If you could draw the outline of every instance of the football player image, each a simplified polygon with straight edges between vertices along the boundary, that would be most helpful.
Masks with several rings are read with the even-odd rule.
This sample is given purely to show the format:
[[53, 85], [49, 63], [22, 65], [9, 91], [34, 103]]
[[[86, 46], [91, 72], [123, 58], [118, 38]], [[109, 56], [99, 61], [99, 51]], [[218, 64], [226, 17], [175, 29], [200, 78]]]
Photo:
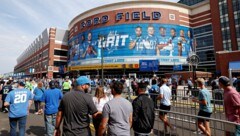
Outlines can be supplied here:
[[178, 56], [187, 56], [188, 52], [189, 52], [186, 48], [187, 41], [185, 37], [185, 33], [184, 30], [180, 30], [180, 35], [178, 39], [179, 43], [178, 41]]
[[144, 43], [146, 44], [144, 44], [146, 48], [146, 54], [152, 56], [152, 55], [156, 55], [156, 51], [158, 42], [158, 40], [156, 36], [154, 34], [155, 31], [153, 26], [149, 25], [147, 29], [148, 35], [146, 37], [146, 41]]
[[79, 51], [79, 57], [78, 55], [79, 59], [80, 59], [84, 58], [82, 57], [84, 53], [85, 49], [84, 47], [85, 43], [84, 45], [85, 41], [85, 37], [83, 33], [80, 38]]
[[[193, 50], [193, 43], [192, 34], [190, 30], [188, 30], [188, 37], [186, 39], [186, 50], [190, 52], [194, 51]], [[188, 52], [188, 54], [189, 54], [189, 53]], [[184, 55], [184, 54], [183, 53], [183, 55]]]
[[75, 41], [75, 45], [72, 46], [72, 48], [73, 60], [78, 60], [79, 54], [79, 44], [78, 37]]
[[161, 56], [169, 56], [170, 54], [171, 49], [172, 51], [172, 46], [167, 46], [171, 44], [168, 44], [169, 39], [166, 35], [166, 28], [164, 27], [160, 27], [159, 30], [160, 36], [158, 38], [158, 42], [159, 42], [157, 46], [157, 56], [160, 56], [161, 53]]
[[173, 51], [172, 49], [170, 52], [170, 56], [178, 56], [178, 42], [179, 42], [177, 37], [176, 34], [176, 29], [172, 28], [171, 28], [170, 32], [171, 36], [169, 39], [169, 46], [172, 46]]
[[138, 26], [135, 28], [135, 33], [136, 35], [131, 36], [130, 39], [129, 49], [133, 50], [133, 54], [136, 55], [146, 55], [146, 49], [144, 45], [145, 40], [144, 39], [142, 36], [142, 27]]
[[87, 41], [83, 44], [82, 48], [86, 51], [82, 54], [82, 58], [90, 58], [97, 57], [97, 53], [94, 47], [95, 45], [96, 47], [96, 42], [93, 42], [92, 39], [92, 34], [90, 31], [88, 34]]

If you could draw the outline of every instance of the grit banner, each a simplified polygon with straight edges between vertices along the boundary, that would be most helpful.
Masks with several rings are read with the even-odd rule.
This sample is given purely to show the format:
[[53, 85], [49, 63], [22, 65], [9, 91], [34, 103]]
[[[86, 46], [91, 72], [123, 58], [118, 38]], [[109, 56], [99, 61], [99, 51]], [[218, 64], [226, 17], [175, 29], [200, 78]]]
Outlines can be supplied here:
[[[144, 58], [158, 59], [161, 64], [164, 65], [164, 60], [170, 59], [173, 63], [178, 62], [182, 64], [186, 62], [186, 58], [192, 50], [192, 36], [190, 28], [182, 26], [177, 25], [157, 24], [125, 24], [103, 27], [95, 29], [81, 33], [74, 37], [69, 40], [69, 66], [75, 66], [83, 64], [89, 65], [90, 64], [99, 64], [102, 56], [105, 58], [104, 63], [113, 63], [112, 60], [121, 59], [122, 61], [116, 63], [124, 64], [129, 62], [124, 62], [130, 58]], [[138, 63], [137, 61], [133, 63]]]

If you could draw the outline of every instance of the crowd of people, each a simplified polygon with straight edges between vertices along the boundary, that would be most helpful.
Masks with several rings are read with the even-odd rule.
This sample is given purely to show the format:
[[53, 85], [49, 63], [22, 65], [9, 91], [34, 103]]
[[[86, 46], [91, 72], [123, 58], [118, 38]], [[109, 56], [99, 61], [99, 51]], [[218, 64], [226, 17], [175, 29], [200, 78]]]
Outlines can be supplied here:
[[[85, 135], [91, 135], [90, 125], [91, 117], [95, 130], [95, 135], [99, 136], [106, 135], [129, 135], [132, 127], [135, 136], [145, 136], [150, 135], [153, 131], [155, 116], [157, 115], [164, 124], [164, 129], [165, 133], [176, 130], [176, 126], [170, 123], [166, 112], [171, 110], [171, 102], [177, 99], [178, 80], [174, 79], [160, 78], [154, 77], [151, 79], [129, 79], [125, 78], [117, 79], [108, 79], [104, 81], [94, 79], [90, 80], [87, 76], [81, 76], [75, 79], [36, 79], [15, 80], [9, 79], [6, 83], [2, 81], [0, 87], [2, 98], [2, 112], [9, 113], [10, 135], [15, 136], [17, 126], [19, 126], [19, 135], [22, 136], [25, 134], [26, 122], [32, 103], [34, 102], [35, 114], [39, 115], [44, 114], [46, 133], [49, 136], [54, 136]], [[206, 82], [202, 77], [194, 81], [190, 78], [187, 81], [189, 90], [193, 87], [193, 83], [196, 83], [199, 89], [199, 96], [192, 98], [192, 102], [199, 103], [199, 108], [197, 124], [203, 134], [210, 136], [211, 132], [209, 120], [204, 118], [210, 118], [212, 113], [211, 98], [209, 90], [205, 87]], [[217, 83], [218, 87], [224, 90], [224, 107], [227, 120], [233, 122], [240, 123], [240, 116], [239, 112], [240, 102], [240, 96], [238, 91], [230, 85], [230, 79], [223, 76], [212, 81]], [[132, 102], [123, 97], [122, 93], [127, 92], [130, 87], [132, 92], [137, 96]], [[96, 85], [94, 97], [90, 95], [92, 85]], [[235, 135], [240, 134], [240, 126], [237, 125]], [[156, 109], [159, 109], [159, 113], [155, 113]]]

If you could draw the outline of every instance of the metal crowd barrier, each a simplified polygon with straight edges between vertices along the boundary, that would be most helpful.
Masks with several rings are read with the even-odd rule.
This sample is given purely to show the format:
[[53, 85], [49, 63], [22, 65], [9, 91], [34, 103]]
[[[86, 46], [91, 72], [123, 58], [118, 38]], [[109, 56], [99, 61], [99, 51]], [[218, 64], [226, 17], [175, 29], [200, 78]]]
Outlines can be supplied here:
[[201, 135], [200, 133], [200, 129], [198, 129], [197, 122], [198, 124], [197, 119], [199, 118], [204, 119], [208, 119], [210, 122], [211, 135], [216, 136], [224, 136], [228, 132], [234, 133], [236, 130], [236, 126], [239, 125], [239, 124], [223, 120], [211, 118], [207, 118], [185, 113], [170, 111], [160, 110], [156, 109], [156, 112], [163, 111], [163, 112], [167, 112], [168, 119], [170, 123], [171, 124], [175, 126], [175, 130], [168, 131], [170, 132], [168, 133], [164, 132], [164, 125], [162, 121], [156, 116], [155, 118], [154, 131], [154, 135], [163, 136], [167, 135], [167, 136], [171, 135], [172, 136], [178, 135], [176, 136], [184, 136]]
[[[185, 93], [185, 91], [183, 90], [178, 90], [177, 92], [177, 96], [173, 95], [172, 98], [173, 98], [171, 101], [171, 111], [183, 113], [195, 115], [197, 115], [197, 114], [199, 110], [199, 104], [191, 101], [194, 97], [196, 100], [198, 96], [197, 96], [199, 91], [197, 90], [191, 92], [191, 94], [194, 94], [195, 92], [195, 96], [189, 94], [188, 96], [184, 95]], [[219, 90], [215, 95], [215, 91], [212, 92], [214, 93], [211, 93], [213, 97], [211, 99], [211, 104], [213, 111], [212, 118], [221, 119], [225, 120], [224, 108], [222, 96], [220, 96], [218, 95], [220, 95]], [[155, 104], [156, 102], [158, 106], [160, 105], [160, 101], [155, 99], [158, 94], [149, 94], [151, 99], [152, 97]], [[214, 96], [216, 95], [219, 97], [216, 97]], [[176, 100], [174, 98], [175, 96]], [[156, 97], [153, 97], [154, 96]]]

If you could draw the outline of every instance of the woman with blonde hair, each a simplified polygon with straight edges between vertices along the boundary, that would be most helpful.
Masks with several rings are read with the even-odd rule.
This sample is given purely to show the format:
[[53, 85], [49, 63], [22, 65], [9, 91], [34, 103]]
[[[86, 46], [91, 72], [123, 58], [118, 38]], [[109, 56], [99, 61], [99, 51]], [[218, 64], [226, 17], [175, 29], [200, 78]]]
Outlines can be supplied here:
[[104, 91], [104, 87], [100, 86], [96, 88], [95, 95], [93, 98], [93, 101], [97, 109], [100, 114], [97, 114], [99, 115], [95, 118], [93, 118], [93, 123], [95, 130], [95, 135], [98, 136], [98, 129], [100, 125], [102, 118], [102, 113], [101, 115], [104, 106], [106, 102], [107, 103], [109, 100], [109, 98], [105, 95]]
[[34, 90], [33, 92], [34, 96], [33, 100], [34, 99], [35, 110], [35, 114], [42, 114], [38, 112], [40, 107], [41, 101], [42, 95], [43, 97], [44, 90], [43, 83], [42, 82], [38, 82], [37, 86]]

